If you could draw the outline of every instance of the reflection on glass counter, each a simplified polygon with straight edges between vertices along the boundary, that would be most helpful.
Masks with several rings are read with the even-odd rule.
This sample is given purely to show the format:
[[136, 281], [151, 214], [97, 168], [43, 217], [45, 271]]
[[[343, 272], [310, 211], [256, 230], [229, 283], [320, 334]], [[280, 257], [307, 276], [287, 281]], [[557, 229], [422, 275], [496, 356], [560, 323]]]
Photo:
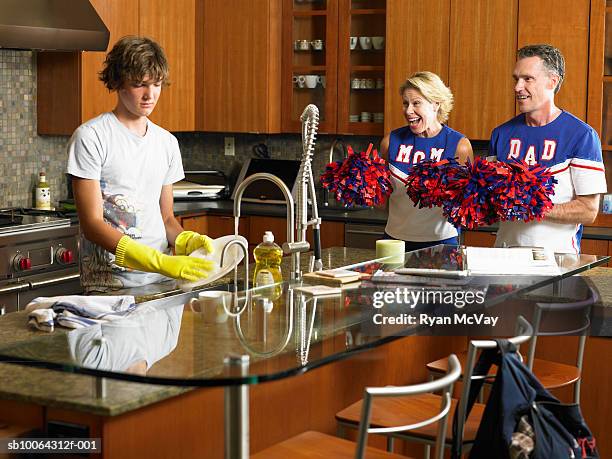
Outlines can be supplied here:
[[[58, 331], [51, 334], [0, 347], [0, 361], [38, 366], [42, 362], [46, 367], [157, 384], [193, 386], [215, 386], [263, 382], [300, 374], [309, 369], [346, 357], [353, 352], [377, 346], [406, 335], [421, 334], [446, 336], [503, 335], [512, 334], [517, 315], [525, 312], [504, 308], [506, 300], [607, 261], [608, 257], [562, 255], [557, 257], [561, 276], [471, 276], [458, 278], [406, 276], [408, 280], [397, 284], [365, 279], [340, 288], [314, 293], [300, 282], [286, 282], [273, 289], [269, 287], [204, 295], [202, 291], [185, 293], [144, 303], [127, 319], [68, 332]], [[461, 252], [457, 246], [440, 246], [404, 254], [404, 263], [389, 263], [383, 258], [347, 267], [361, 273], [390, 273], [399, 268], [438, 269], [456, 273], [464, 268]], [[251, 360], [244, 374], [236, 374], [225, 362], [230, 355], [248, 355]], [[477, 319], [484, 328], [474, 328]], [[503, 307], [503, 315], [494, 312]]]

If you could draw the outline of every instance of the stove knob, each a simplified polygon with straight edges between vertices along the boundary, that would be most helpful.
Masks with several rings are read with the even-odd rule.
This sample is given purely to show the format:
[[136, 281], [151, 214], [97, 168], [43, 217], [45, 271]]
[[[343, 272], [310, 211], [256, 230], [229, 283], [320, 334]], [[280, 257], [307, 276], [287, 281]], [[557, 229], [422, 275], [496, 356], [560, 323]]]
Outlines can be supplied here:
[[60, 248], [56, 251], [55, 256], [55, 258], [58, 263], [63, 264], [69, 264], [73, 262], [74, 260], [73, 252], [71, 250], [64, 248]]
[[14, 268], [18, 271], [23, 271], [31, 269], [32, 266], [31, 259], [20, 254], [19, 254], [15, 256], [13, 260], [13, 264]]

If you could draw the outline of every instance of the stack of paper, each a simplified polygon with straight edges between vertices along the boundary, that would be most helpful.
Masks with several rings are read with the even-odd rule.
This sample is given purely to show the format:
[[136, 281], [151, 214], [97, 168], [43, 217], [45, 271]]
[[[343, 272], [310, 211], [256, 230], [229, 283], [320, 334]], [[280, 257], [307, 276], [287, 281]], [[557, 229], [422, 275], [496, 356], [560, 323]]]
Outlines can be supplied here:
[[464, 255], [466, 259], [466, 266], [470, 275], [559, 275], [560, 271], [553, 252], [549, 250], [538, 248], [496, 248], [466, 247], [464, 251]]

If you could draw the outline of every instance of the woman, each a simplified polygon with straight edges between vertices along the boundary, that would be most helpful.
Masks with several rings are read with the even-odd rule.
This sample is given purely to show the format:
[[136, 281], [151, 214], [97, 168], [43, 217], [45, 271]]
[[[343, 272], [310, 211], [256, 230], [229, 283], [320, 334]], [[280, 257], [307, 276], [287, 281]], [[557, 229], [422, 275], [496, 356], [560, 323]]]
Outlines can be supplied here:
[[384, 138], [381, 144], [381, 154], [388, 161], [393, 188], [393, 192], [389, 200], [389, 214], [385, 232], [387, 237], [406, 241], [406, 250], [411, 251], [439, 244], [458, 244], [458, 230], [447, 222], [440, 208], [417, 208], [407, 195], [405, 180], [413, 164], [432, 159], [436, 160], [456, 158], [461, 164], [473, 159], [472, 147], [468, 139], [460, 133], [444, 125], [453, 106], [453, 97], [450, 90], [435, 73], [428, 72], [417, 72], [405, 81], [400, 90], [403, 102], [403, 113], [408, 125], [395, 130]]

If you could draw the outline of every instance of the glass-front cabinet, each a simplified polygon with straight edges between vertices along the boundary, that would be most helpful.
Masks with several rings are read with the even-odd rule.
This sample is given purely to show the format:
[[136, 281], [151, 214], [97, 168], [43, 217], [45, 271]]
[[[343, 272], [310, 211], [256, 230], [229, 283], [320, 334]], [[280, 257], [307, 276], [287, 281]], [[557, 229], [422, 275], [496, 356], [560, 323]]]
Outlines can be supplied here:
[[284, 0], [283, 8], [282, 111], [282, 132], [301, 132], [300, 114], [309, 103], [316, 104], [320, 112], [320, 132], [382, 135], [383, 131], [385, 71], [385, 0]]
[[385, 0], [343, 0], [341, 4], [339, 28], [339, 62], [343, 64], [338, 73], [338, 132], [368, 135], [382, 135], [384, 123], [385, 59], [386, 5]]
[[338, 4], [337, 0], [285, 0], [283, 7], [283, 26], [282, 113], [282, 132], [301, 132], [300, 114], [308, 104], [314, 104], [319, 108], [320, 118], [319, 132], [336, 132], [337, 76], [337, 40]]
[[608, 151], [612, 150], [612, 1], [608, 0], [606, 9], [605, 32], [604, 76], [603, 87], [603, 108], [602, 131], [602, 139], [603, 148]]

